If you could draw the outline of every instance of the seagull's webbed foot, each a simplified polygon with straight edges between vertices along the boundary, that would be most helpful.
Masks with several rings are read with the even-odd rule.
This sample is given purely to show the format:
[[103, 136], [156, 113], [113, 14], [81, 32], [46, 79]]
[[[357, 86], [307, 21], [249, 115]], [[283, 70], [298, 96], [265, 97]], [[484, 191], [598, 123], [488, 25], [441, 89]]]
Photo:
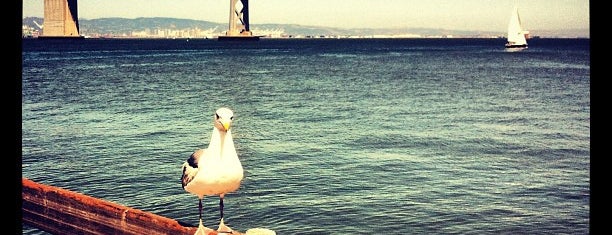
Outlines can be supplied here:
[[195, 233], [194, 235], [205, 235], [209, 234], [212, 230], [212, 229], [205, 227], [200, 221], [198, 228]]
[[232, 234], [233, 232], [233, 230], [229, 227], [224, 224], [223, 218], [222, 218], [217, 230], [218, 233], [221, 234]]

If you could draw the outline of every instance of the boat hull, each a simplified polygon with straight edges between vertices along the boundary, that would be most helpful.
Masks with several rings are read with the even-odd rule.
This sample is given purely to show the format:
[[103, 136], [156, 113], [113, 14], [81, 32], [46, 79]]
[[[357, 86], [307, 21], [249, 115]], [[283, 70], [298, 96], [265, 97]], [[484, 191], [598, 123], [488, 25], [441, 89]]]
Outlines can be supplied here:
[[506, 44], [505, 47], [508, 48], [527, 48], [527, 45], [525, 44]]
[[86, 38], [83, 36], [40, 36], [36, 37], [36, 38], [44, 40], [81, 40]]
[[258, 41], [260, 38], [260, 36], [219, 36], [218, 39], [218, 41]]

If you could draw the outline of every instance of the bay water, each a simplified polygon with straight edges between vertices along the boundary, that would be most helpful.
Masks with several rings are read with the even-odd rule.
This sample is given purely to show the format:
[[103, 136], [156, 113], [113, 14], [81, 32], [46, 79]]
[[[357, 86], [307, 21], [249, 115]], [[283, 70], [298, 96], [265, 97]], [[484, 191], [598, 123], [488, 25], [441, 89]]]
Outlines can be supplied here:
[[[198, 198], [181, 189], [181, 165], [195, 149], [207, 147], [212, 131], [213, 111], [222, 106], [234, 110], [233, 132], [235, 144], [246, 174], [239, 190], [225, 196], [225, 223], [239, 232], [258, 227], [273, 229], [279, 234], [589, 234], [590, 210], [590, 39], [532, 39], [527, 50], [506, 51], [503, 39], [265, 39], [255, 42], [225, 42], [201, 39], [87, 39], [78, 41], [22, 40], [22, 144], [21, 169], [23, 177], [153, 213], [195, 226], [198, 222]], [[218, 197], [204, 197], [204, 225], [215, 229], [219, 221]], [[24, 223], [23, 234], [48, 234]]]

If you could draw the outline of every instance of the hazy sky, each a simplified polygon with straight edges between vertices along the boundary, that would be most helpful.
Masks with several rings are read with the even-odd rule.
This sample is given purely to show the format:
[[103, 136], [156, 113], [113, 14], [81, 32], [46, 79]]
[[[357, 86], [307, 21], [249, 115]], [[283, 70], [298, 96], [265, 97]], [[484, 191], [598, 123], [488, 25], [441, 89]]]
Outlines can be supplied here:
[[[589, 29], [589, 0], [422, 0], [249, 0], [250, 25], [269, 23], [292, 24], [346, 28], [378, 28], [417, 27], [462, 30], [505, 31], [513, 6], [518, 5], [523, 24], [526, 30]], [[131, 18], [144, 17], [167, 17], [210, 21], [220, 23], [228, 22], [230, 0], [78, 0], [78, 10], [79, 18], [91, 19], [113, 17]], [[44, 0], [23, 0], [23, 17], [33, 16], [44, 17]]]

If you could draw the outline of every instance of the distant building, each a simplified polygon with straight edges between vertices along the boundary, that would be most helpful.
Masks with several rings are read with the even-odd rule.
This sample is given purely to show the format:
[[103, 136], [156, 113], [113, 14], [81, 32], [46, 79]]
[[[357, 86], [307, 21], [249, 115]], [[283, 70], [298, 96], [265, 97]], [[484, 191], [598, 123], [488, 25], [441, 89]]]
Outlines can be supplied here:
[[22, 38], [29, 38], [38, 37], [39, 35], [39, 31], [34, 28], [27, 25], [22, 25]]

